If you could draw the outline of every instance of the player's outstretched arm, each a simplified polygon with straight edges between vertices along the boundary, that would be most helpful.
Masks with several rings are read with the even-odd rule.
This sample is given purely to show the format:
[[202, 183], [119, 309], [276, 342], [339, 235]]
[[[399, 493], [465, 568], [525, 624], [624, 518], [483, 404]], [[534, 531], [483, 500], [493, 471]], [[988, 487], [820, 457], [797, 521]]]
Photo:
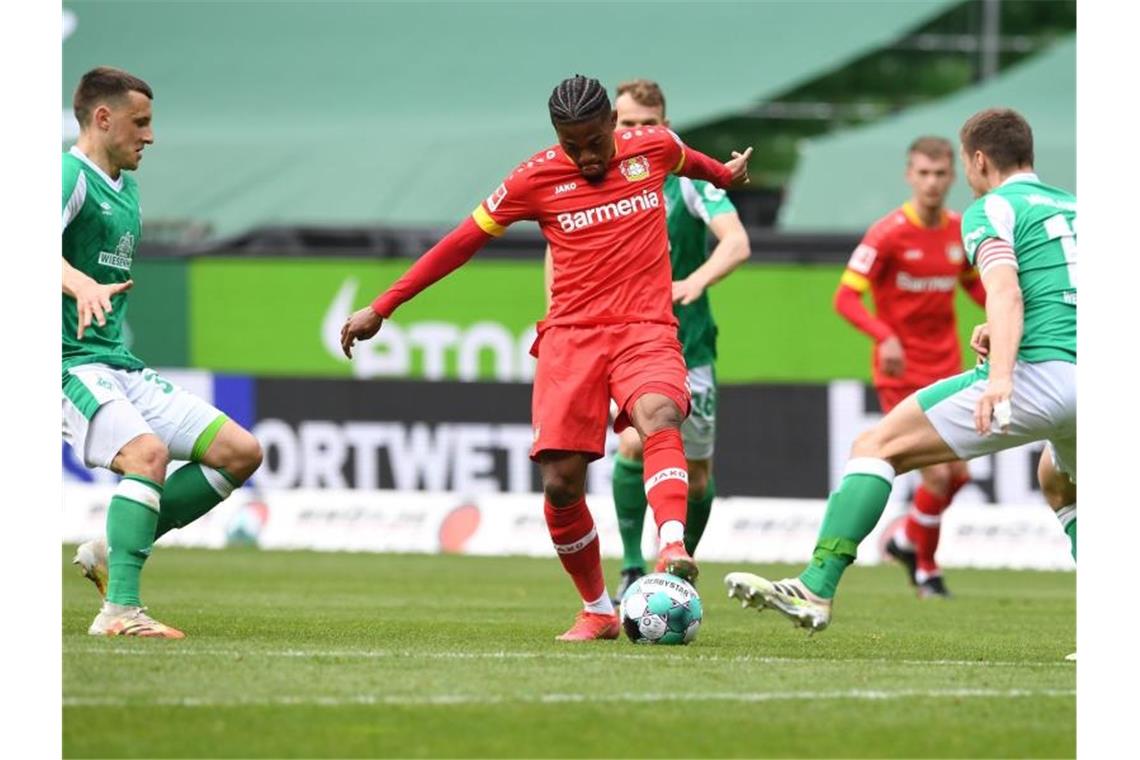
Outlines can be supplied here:
[[963, 288], [972, 300], [978, 305], [984, 308], [986, 301], [986, 291], [981, 279], [975, 270], [971, 269], [960, 276], [959, 280]]
[[707, 288], [718, 282], [747, 260], [751, 255], [750, 242], [738, 215], [734, 213], [722, 213], [710, 218], [708, 225], [719, 242], [703, 264], [685, 279], [673, 282], [673, 302], [687, 305], [697, 300]]
[[69, 264], [66, 259], [62, 259], [62, 293], [77, 300], [77, 339], [82, 340], [85, 331], [93, 320], [100, 326], [106, 326], [106, 315], [112, 312], [112, 296], [129, 290], [133, 285], [133, 279], [122, 283], [101, 284]]
[[753, 148], [749, 147], [742, 153], [732, 150], [732, 159], [723, 163], [689, 147], [683, 146], [684, 153], [680, 164], [673, 172], [693, 179], [708, 181], [723, 189], [744, 185], [750, 182], [747, 167]]
[[[1016, 267], [1005, 263], [996, 263], [983, 269], [982, 277], [987, 295], [986, 306], [988, 337], [989, 378], [986, 390], [979, 399], [975, 411], [975, 426], [978, 433], [984, 435], [990, 432], [992, 422], [997, 421], [998, 433], [1009, 420], [1003, 418], [1003, 409], [1007, 410], [1013, 390], [1013, 371], [1023, 331], [1023, 302]], [[986, 255], [983, 248], [980, 258]]]
[[342, 328], [341, 338], [342, 350], [351, 359], [351, 349], [356, 341], [369, 339], [377, 333], [384, 319], [389, 317], [396, 308], [468, 261], [492, 236], [481, 229], [472, 218], [468, 217], [425, 253], [394, 283], [369, 306], [352, 313]]

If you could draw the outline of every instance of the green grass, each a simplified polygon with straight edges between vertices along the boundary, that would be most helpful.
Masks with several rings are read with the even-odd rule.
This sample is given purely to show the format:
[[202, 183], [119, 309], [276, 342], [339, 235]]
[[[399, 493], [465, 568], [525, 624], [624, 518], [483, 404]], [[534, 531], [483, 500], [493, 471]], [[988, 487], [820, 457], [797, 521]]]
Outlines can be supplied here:
[[[64, 756], [349, 757], [367, 756], [656, 757], [1073, 757], [1075, 753], [1075, 668], [1062, 660], [1075, 642], [1075, 583], [1073, 574], [999, 571], [955, 571], [947, 575], [955, 600], [917, 601], [897, 567], [853, 568], [845, 579], [832, 629], [810, 638], [773, 612], [743, 610], [723, 594], [720, 578], [730, 567], [703, 565], [705, 621], [696, 642], [687, 647], [636, 647], [625, 640], [571, 645], [554, 642], [578, 609], [574, 589], [554, 558], [542, 559], [162, 549], [147, 566], [143, 591], [154, 616], [189, 632], [186, 641], [103, 640], [84, 633], [99, 605], [93, 588], [68, 565], [64, 574], [63, 693]], [[760, 570], [782, 577], [793, 568], [768, 566]]]

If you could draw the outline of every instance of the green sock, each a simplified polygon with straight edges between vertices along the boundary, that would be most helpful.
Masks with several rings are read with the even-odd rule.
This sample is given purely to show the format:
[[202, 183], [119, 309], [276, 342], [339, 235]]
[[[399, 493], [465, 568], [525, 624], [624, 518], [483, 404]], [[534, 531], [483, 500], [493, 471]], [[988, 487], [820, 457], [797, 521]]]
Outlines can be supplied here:
[[141, 606], [140, 593], [140, 577], [143, 566], [151, 551], [163, 487], [155, 482], [137, 475], [126, 475], [120, 482], [108, 507], [107, 516], [108, 569], [109, 579], [106, 600], [111, 603], [130, 606]]
[[689, 499], [687, 506], [687, 514], [684, 541], [686, 551], [693, 556], [704, 532], [710, 515], [712, 503], [715, 497], [715, 480], [710, 476], [704, 496], [697, 500]]
[[894, 472], [885, 460], [870, 458], [856, 458], [849, 462], [839, 488], [831, 494], [811, 562], [799, 577], [806, 587], [819, 596], [829, 599], [834, 597], [838, 583], [844, 571], [855, 559], [859, 543], [872, 531], [881, 516], [891, 492]]
[[1077, 523], [1076, 504], [1074, 503], [1059, 510], [1055, 513], [1071, 543], [1071, 554], [1075, 562], [1077, 558]]
[[223, 470], [191, 462], [180, 468], [168, 477], [161, 501], [161, 508], [154, 536], [155, 540], [172, 529], [184, 527], [203, 515], [230, 495], [238, 484]]
[[644, 521], [648, 503], [645, 490], [642, 462], [629, 459], [617, 454], [614, 461], [612, 485], [619, 530], [623, 546], [623, 569], [634, 568], [644, 569], [644, 559], [641, 546], [644, 527]]

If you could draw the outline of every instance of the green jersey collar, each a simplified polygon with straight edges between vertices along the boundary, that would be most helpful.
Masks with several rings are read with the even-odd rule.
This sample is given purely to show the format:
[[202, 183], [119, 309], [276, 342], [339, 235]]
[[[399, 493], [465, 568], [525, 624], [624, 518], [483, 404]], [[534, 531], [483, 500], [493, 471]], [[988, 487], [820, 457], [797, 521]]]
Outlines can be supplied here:
[[68, 152], [73, 155], [85, 163], [105, 181], [107, 185], [117, 192], [121, 191], [123, 187], [123, 177], [121, 173], [118, 180], [113, 180], [97, 165], [93, 162], [79, 149], [77, 145], [73, 145]]
[[1040, 183], [1038, 175], [1034, 172], [1020, 172], [1009, 177], [1000, 184], [1003, 186], [1017, 182], [1031, 182]]

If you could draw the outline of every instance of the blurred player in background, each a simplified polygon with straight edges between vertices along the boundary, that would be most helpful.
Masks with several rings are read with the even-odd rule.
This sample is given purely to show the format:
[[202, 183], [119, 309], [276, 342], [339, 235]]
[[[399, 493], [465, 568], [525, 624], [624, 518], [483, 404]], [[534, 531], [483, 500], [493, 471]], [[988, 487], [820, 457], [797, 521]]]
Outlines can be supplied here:
[[480, 247], [518, 220], [537, 220], [551, 248], [554, 273], [551, 304], [531, 351], [537, 359], [532, 405], [534, 440], [530, 455], [539, 464], [544, 488], [546, 520], [556, 551], [585, 604], [571, 628], [558, 638], [564, 641], [618, 638], [620, 622], [604, 585], [596, 527], [585, 502], [586, 464], [603, 455], [610, 398], [619, 404], [616, 433], [632, 425], [642, 438], [645, 452], [645, 489], [658, 525], [661, 549], [658, 567], [687, 579], [695, 578], [698, 568], [684, 547], [688, 471], [679, 428], [689, 411], [690, 399], [672, 304], [672, 286], [665, 221], [664, 182], [670, 173], [711, 181], [721, 188], [747, 179], [748, 150], [723, 164], [686, 147], [665, 127], [615, 131], [615, 116], [604, 87], [596, 80], [577, 75], [558, 84], [547, 105], [559, 142], [524, 161], [457, 227], [432, 248], [371, 305], [352, 314], [342, 329], [342, 348], [349, 357], [354, 341], [371, 338], [398, 306], [469, 260]]
[[[664, 193], [673, 281], [672, 295], [692, 398], [692, 408], [681, 429], [688, 470], [688, 501], [684, 545], [689, 554], [694, 554], [708, 520], [716, 490], [712, 472], [717, 404], [715, 367], [717, 330], [706, 291], [750, 257], [750, 245], [746, 231], [725, 191], [707, 182], [671, 174], [666, 178]], [[622, 431], [613, 471], [613, 492], [623, 550], [623, 564], [614, 599], [620, 599], [628, 587], [645, 573], [641, 542], [647, 503], [644, 486], [642, 441], [634, 428]], [[638, 78], [618, 85], [614, 104], [618, 129], [669, 126], [664, 95], [656, 82]], [[707, 233], [711, 230], [718, 242], [710, 255], [707, 246]], [[547, 290], [549, 294], [552, 269], [549, 247], [547, 251]]]
[[[828, 627], [837, 586], [846, 568], [855, 560], [858, 547], [882, 516], [896, 474], [956, 459], [965, 460], [1046, 439], [1057, 469], [1076, 483], [1076, 199], [1071, 193], [1043, 183], [1033, 171], [1033, 133], [1024, 118], [1010, 109], [988, 109], [971, 116], [960, 130], [961, 154], [968, 182], [978, 199], [965, 211], [962, 227], [966, 257], [978, 266], [987, 295], [985, 325], [974, 333], [973, 344], [986, 346], [986, 360], [973, 369], [935, 383], [904, 399], [873, 428], [857, 437], [840, 486], [830, 497], [811, 562], [799, 577], [775, 582], [747, 573], [730, 573], [725, 579], [730, 594], [752, 607], [772, 608], [813, 632]], [[1075, 519], [1066, 528], [1076, 549]]]
[[[87, 467], [106, 467], [123, 476], [107, 509], [107, 536], [81, 544], [74, 561], [106, 598], [88, 632], [93, 635], [183, 638], [183, 633], [148, 616], [140, 598], [140, 574], [157, 537], [192, 522], [228, 496], [259, 467], [263, 454], [256, 439], [214, 407], [159, 376], [127, 349], [123, 337], [132, 262], [141, 233], [138, 188], [129, 171], [138, 168], [145, 147], [153, 143], [151, 89], [145, 82], [122, 70], [100, 67], [84, 74], [74, 95], [74, 111], [81, 130], [77, 143], [63, 158], [62, 235], [62, 380], [63, 436]], [[172, 458], [190, 462], [167, 477], [167, 466]]]
[[[922, 387], [963, 370], [953, 298], [960, 284], [979, 305], [985, 305], [985, 291], [975, 268], [964, 257], [961, 239], [961, 216], [943, 206], [954, 179], [953, 148], [948, 140], [937, 137], [919, 137], [907, 149], [906, 180], [912, 189], [911, 199], [872, 225], [851, 257], [836, 292], [833, 304], [840, 315], [875, 342], [872, 362], [874, 383], [884, 415]], [[920, 597], [950, 596], [934, 558], [940, 534], [941, 514], [970, 476], [965, 462], [957, 461], [922, 467], [921, 480], [909, 512], [889, 537], [885, 550], [903, 564]], [[870, 289], [875, 306], [875, 315], [868, 312], [861, 298]]]

